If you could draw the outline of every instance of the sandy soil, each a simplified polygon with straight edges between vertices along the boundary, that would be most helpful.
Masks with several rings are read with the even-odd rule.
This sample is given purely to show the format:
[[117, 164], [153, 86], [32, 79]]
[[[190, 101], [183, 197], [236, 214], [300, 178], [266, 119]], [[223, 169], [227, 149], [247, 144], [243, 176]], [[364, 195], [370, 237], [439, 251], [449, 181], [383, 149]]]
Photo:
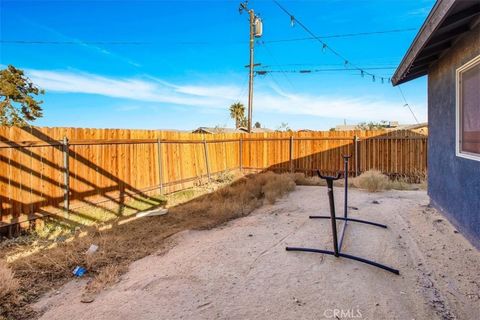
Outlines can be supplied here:
[[[328, 214], [328, 201], [325, 187], [297, 187], [296, 191], [272, 205], [262, 207], [249, 216], [212, 230], [182, 232], [169, 239], [169, 248], [135, 262], [116, 285], [100, 293], [91, 304], [80, 303], [86, 279], [71, 281], [60, 290], [46, 295], [33, 307], [45, 313], [41, 319], [307, 319], [477, 319], [480, 314], [480, 252], [474, 248], [440, 215], [433, 209], [428, 207], [428, 198], [424, 191], [395, 191], [373, 194], [351, 189], [349, 204], [359, 210], [350, 210], [350, 216], [373, 220], [390, 225], [388, 230], [350, 222], [345, 239], [343, 251], [377, 261], [400, 269], [400, 276], [355, 261], [312, 253], [286, 252], [284, 246], [289, 245], [331, 249], [330, 220], [308, 220], [309, 214]], [[342, 213], [342, 189], [336, 189], [337, 212]]]

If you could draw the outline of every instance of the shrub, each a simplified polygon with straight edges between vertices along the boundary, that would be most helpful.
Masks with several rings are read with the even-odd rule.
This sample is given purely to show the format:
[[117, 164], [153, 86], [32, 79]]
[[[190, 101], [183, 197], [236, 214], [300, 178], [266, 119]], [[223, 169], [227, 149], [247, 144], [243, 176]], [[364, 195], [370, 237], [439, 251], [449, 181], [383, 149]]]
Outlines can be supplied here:
[[389, 178], [377, 170], [368, 170], [352, 180], [352, 182], [355, 187], [368, 190], [370, 192], [377, 192], [382, 191], [389, 188]]

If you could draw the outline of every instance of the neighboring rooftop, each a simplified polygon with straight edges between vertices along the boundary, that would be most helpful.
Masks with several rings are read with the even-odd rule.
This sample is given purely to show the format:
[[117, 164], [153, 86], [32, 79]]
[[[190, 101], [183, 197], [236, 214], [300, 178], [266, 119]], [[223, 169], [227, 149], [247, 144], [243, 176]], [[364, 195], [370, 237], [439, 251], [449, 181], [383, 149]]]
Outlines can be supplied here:
[[[428, 127], [428, 123], [427, 122], [416, 124], [401, 124], [400, 125], [398, 121], [389, 121], [383, 129], [388, 131], [401, 130], [413, 130], [417, 131], [420, 129], [423, 129]], [[351, 124], [347, 125], [345, 124], [343, 125], [338, 125], [335, 127], [335, 131], [344, 131], [359, 130], [359, 124]], [[419, 132], [423, 132], [424, 131], [420, 130]]]
[[[234, 128], [212, 127], [200, 127], [192, 131], [192, 133], [216, 134], [225, 133], [247, 133], [248, 129], [244, 127]], [[266, 128], [254, 128], [256, 127], [252, 128], [252, 133], [272, 132], [273, 130]]]
[[480, 1], [464, 0], [438, 0], [419, 31], [392, 78], [392, 82], [394, 86], [414, 79], [427, 74], [429, 66], [436, 61], [451, 47], [458, 37], [472, 29], [476, 24], [480, 23]]

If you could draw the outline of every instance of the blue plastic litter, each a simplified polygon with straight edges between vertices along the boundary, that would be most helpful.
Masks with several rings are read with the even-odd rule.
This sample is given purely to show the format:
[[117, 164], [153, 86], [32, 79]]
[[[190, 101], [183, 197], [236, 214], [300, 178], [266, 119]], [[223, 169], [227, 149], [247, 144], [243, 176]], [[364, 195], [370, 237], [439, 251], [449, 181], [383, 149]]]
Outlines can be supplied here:
[[73, 271], [74, 276], [78, 277], [82, 277], [86, 272], [87, 271], [84, 267], [78, 266], [76, 266]]

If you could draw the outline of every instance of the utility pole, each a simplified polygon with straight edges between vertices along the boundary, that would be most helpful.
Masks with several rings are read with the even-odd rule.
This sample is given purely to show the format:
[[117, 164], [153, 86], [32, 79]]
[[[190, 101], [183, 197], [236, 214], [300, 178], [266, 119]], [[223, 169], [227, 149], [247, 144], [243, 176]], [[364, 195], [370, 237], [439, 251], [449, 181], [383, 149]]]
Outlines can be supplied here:
[[250, 48], [249, 67], [249, 85], [248, 108], [248, 132], [251, 133], [252, 125], [252, 118], [253, 98], [253, 94], [254, 60], [254, 24], [255, 16], [254, 11], [255, 10], [251, 9], [247, 12], [249, 13], [250, 31], [250, 39], [249, 44]]
[[253, 90], [254, 66], [255, 68], [254, 59], [254, 37], [261, 37], [263, 31], [263, 27], [261, 19], [255, 15], [254, 10], [248, 8], [248, 0], [240, 4], [239, 12], [247, 11], [249, 15], [249, 24], [250, 28], [249, 35], [250, 36], [249, 43], [249, 49], [250, 53], [249, 58], [249, 84], [248, 107], [248, 132], [251, 133], [252, 125], [253, 96]]

